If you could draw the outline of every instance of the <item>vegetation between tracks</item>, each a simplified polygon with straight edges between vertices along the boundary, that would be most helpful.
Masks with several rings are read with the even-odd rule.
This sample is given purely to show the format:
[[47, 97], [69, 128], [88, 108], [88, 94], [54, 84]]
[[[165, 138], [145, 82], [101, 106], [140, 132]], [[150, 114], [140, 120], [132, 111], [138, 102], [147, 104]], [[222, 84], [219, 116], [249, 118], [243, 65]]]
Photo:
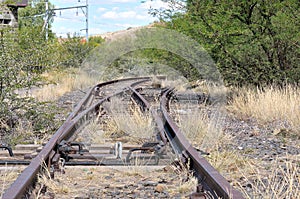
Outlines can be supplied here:
[[[24, 134], [16, 135], [17, 129], [25, 126], [29, 123], [34, 137], [43, 136], [59, 126], [59, 122], [56, 121], [54, 116], [59, 109], [52, 104], [47, 102], [48, 98], [44, 98], [43, 102], [39, 102], [29, 96], [21, 95], [19, 92], [25, 93], [35, 88], [49, 83], [40, 75], [46, 71], [51, 71], [55, 68], [63, 69], [64, 68], [78, 68], [86, 56], [91, 50], [102, 42], [102, 38], [91, 38], [91, 42], [88, 43], [82, 42], [81, 38], [76, 35], [72, 36], [70, 34], [68, 39], [62, 40], [55, 37], [50, 30], [47, 38], [43, 29], [44, 21], [43, 17], [46, 9], [44, 1], [29, 1], [29, 6], [19, 10], [19, 27], [16, 29], [1, 26], [0, 31], [0, 49], [1, 53], [0, 60], [0, 133], [0, 139], [9, 144], [13, 145], [17, 142], [27, 140], [28, 136]], [[26, 140], [20, 137], [27, 137]], [[3, 1], [0, 6], [3, 6]]]
[[[287, 154], [275, 157], [267, 161], [262, 160], [259, 158], [252, 158], [244, 154], [251, 154], [252, 147], [246, 148], [241, 150], [237, 148], [232, 148], [234, 142], [233, 135], [229, 135], [224, 132], [224, 126], [229, 124], [224, 123], [225, 117], [232, 117], [231, 114], [224, 114], [223, 117], [218, 114], [214, 114], [214, 109], [209, 107], [198, 107], [201, 109], [188, 109], [188, 112], [182, 111], [180, 107], [177, 107], [178, 113], [176, 117], [181, 128], [194, 147], [210, 153], [204, 156], [219, 172], [237, 188], [241, 190], [246, 198], [298, 198], [299, 193], [299, 185], [300, 179], [298, 174], [300, 170], [299, 159], [299, 155], [291, 155]], [[296, 123], [286, 116], [295, 112], [295, 105], [298, 106], [298, 88], [289, 85], [288, 89], [284, 90], [279, 87], [273, 87], [264, 90], [260, 90], [247, 88], [242, 89], [237, 95], [232, 97], [232, 102], [226, 107], [230, 112], [236, 114], [233, 116], [245, 120], [251, 117], [256, 118], [261, 125], [269, 125], [275, 123], [274, 118], [276, 118], [276, 124], [272, 126], [270, 134], [275, 137], [280, 137], [299, 140], [299, 125], [292, 126]], [[249, 109], [254, 109], [252, 114], [261, 113], [265, 117], [262, 119], [246, 113], [252, 113]], [[275, 107], [276, 111], [271, 111], [269, 107]], [[208, 147], [202, 143], [211, 143]], [[216, 115], [220, 116], [216, 120]], [[217, 123], [218, 125], [212, 125]]]
[[[265, 87], [261, 89], [239, 89], [239, 94], [234, 97], [228, 109], [241, 118], [256, 118], [258, 122], [265, 125], [273, 122], [278, 123], [278, 128], [274, 129], [272, 133], [285, 136], [291, 133], [299, 136], [299, 91], [297, 87], [282, 85], [282, 82], [299, 82], [299, 47], [299, 21], [297, 17], [299, 12], [299, 4], [295, 1], [251, 1], [247, 2], [233, 1], [229, 3], [224, 1], [214, 2], [204, 1], [202, 5], [192, 0], [188, 2], [186, 13], [172, 14], [165, 10], [163, 17], [168, 17], [164, 26], [187, 34], [205, 46], [216, 61], [227, 83], [236, 85], [247, 84], [263, 85], [273, 83], [281, 84], [282, 87]], [[30, 88], [41, 83], [41, 73], [54, 66], [69, 68], [78, 66], [90, 50], [90, 46], [83, 44], [81, 38], [75, 37], [67, 41], [59, 41], [46, 42], [39, 25], [32, 28], [23, 29], [17, 37], [7, 34], [11, 31], [2, 31], [1, 49], [3, 53], [0, 60], [1, 90], [1, 132], [9, 136], [7, 141], [12, 144], [34, 138], [41, 138], [50, 132], [51, 128], [56, 129], [55, 124], [53, 108], [49, 108], [48, 104], [42, 103], [38, 104], [33, 99], [21, 98], [14, 93], [15, 89]], [[269, 175], [264, 175], [256, 169], [245, 174], [243, 170], [239, 174], [252, 183], [241, 186], [243, 190], [247, 190], [247, 186], [252, 186], [257, 193], [244, 193], [250, 197], [281, 198], [298, 197], [299, 192], [290, 193], [292, 189], [299, 190], [296, 184], [291, 184], [291, 179], [299, 179], [295, 172], [300, 166], [293, 163], [291, 167], [274, 164], [274, 168], [269, 170], [271, 174], [289, 170], [288, 175], [283, 176], [284, 184], [278, 184], [276, 180], [272, 180], [273, 185], [266, 181], [265, 178], [275, 179]], [[128, 54], [143, 57], [143, 64], [156, 65], [152, 63], [163, 57], [163, 65], [175, 65], [175, 69], [181, 69], [185, 77], [196, 78], [191, 68], [190, 64], [171, 53], [153, 49], [148, 49], [143, 51]], [[257, 164], [244, 160], [241, 156], [237, 156], [231, 151], [211, 151], [211, 161], [220, 160], [222, 164], [214, 163], [224, 173], [235, 172], [246, 167], [248, 163], [252, 166]], [[142, 74], [144, 68], [137, 67], [142, 59], [126, 58], [115, 61], [111, 66], [122, 72], [126, 71], [129, 75], [132, 70], [139, 69], [138, 73]], [[59, 95], [76, 87], [72, 85], [64, 89], [56, 86], [55, 91], [61, 89]], [[225, 167], [225, 157], [232, 160]], [[20, 118], [26, 118], [26, 122], [19, 122]], [[153, 71], [157, 72], [156, 67], [148, 67]], [[41, 100], [56, 99], [50, 96]], [[44, 97], [46, 92], [38, 95]], [[278, 185], [287, 189], [281, 190]], [[69, 77], [71, 85], [73, 77]], [[48, 94], [51, 88], [47, 87]], [[114, 74], [110, 77], [115, 78]], [[282, 194], [283, 190], [286, 195]]]

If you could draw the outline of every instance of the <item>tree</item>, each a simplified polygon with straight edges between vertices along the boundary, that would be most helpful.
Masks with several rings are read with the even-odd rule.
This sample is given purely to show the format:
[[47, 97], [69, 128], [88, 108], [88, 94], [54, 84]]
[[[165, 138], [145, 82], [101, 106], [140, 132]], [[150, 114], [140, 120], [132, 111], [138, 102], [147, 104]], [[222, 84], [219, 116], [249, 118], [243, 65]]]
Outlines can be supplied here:
[[[38, 20], [31, 24], [26, 20], [31, 20], [31, 13], [42, 13], [42, 6], [30, 7], [20, 10], [21, 16], [25, 16], [24, 12], [28, 18], [21, 18], [21, 26], [17, 29], [7, 27], [0, 30], [0, 47], [1, 51], [0, 62], [0, 125], [0, 134], [12, 135], [17, 125], [21, 123], [25, 120], [29, 120], [35, 132], [43, 131], [49, 128], [54, 128], [49, 125], [54, 118], [50, 110], [43, 110], [44, 105], [42, 105], [31, 98], [19, 96], [16, 92], [21, 89], [28, 89], [39, 84], [40, 80], [40, 74], [52, 63], [51, 56], [48, 55], [50, 48], [40, 27], [43, 25], [42, 21]], [[27, 9], [32, 12], [27, 13]], [[34, 9], [40, 10], [39, 12]]]
[[46, 25], [45, 21], [47, 17], [48, 22], [47, 27], [48, 25], [48, 38], [50, 39], [54, 39], [55, 35], [54, 34], [51, 30], [51, 25], [53, 22], [53, 17], [51, 13], [49, 10], [55, 7], [49, 2], [48, 3], [48, 12], [46, 9], [46, 2], [43, 0], [30, 0], [28, 6], [22, 9], [19, 9], [19, 30], [24, 32], [28, 31], [30, 32], [34, 30], [38, 31], [42, 33], [41, 36], [43, 36], [45, 41], [46, 37], [45, 27]]
[[[300, 22], [299, 18], [300, 10], [300, 3], [296, 0], [283, 1], [277, 0], [254, 0], [244, 1], [235, 0], [231, 1], [221, 0], [209, 1], [211, 0], [187, 0], [184, 12], [170, 15], [169, 12], [164, 12], [169, 14], [162, 18], [168, 27], [184, 33], [192, 37], [205, 47], [216, 62], [227, 84], [256, 84], [254, 85], [287, 82], [299, 82], [300, 76], [300, 70], [299, 61], [300, 53], [299, 49], [300, 33]], [[165, 14], [161, 11], [160, 15]], [[181, 3], [183, 1], [176, 1]]]
[[12, 133], [17, 124], [21, 121], [18, 120], [22, 117], [25, 121], [25, 116], [27, 111], [32, 109], [36, 111], [39, 109], [32, 107], [37, 105], [29, 98], [17, 96], [19, 95], [15, 92], [19, 89], [24, 88], [24, 89], [29, 88], [37, 84], [39, 77], [37, 70], [32, 67], [32, 65], [35, 60], [29, 58], [29, 52], [21, 48], [18, 44], [16, 34], [12, 34], [12, 30], [8, 28], [0, 31], [0, 35], [1, 39], [0, 47], [1, 51], [0, 64], [0, 99], [1, 103], [0, 108], [0, 123], [1, 125], [0, 130], [1, 134], [6, 133]]
[[[14, 137], [14, 133], [18, 125], [22, 124], [27, 120], [30, 124], [34, 135], [38, 136], [42, 133], [47, 133], [59, 126], [59, 122], [55, 121], [53, 112], [59, 109], [51, 109], [51, 105], [45, 102], [39, 103], [32, 98], [20, 96], [17, 91], [29, 89], [34, 86], [39, 86], [42, 81], [40, 74], [45, 71], [53, 67], [63, 66], [64, 67], [79, 67], [81, 63], [90, 50], [102, 42], [102, 38], [91, 38], [91, 42], [88, 43], [82, 42], [82, 38], [76, 36], [70, 37], [64, 41], [60, 41], [50, 32], [48, 41], [43, 30], [44, 22], [43, 18], [45, 13], [45, 2], [40, 0], [30, 1], [30, 6], [20, 10], [20, 25], [18, 29], [9, 28], [9, 27], [0, 30], [0, 52], [1, 50], [0, 62], [0, 134], [11, 135], [7, 137]], [[10, 140], [9, 143], [14, 144]]]

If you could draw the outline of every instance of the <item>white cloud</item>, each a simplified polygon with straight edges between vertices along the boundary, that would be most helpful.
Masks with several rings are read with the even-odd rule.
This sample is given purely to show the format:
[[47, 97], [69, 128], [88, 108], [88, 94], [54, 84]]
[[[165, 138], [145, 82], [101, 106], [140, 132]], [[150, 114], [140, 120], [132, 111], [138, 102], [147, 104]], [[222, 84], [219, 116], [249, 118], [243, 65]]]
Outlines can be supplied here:
[[141, 9], [147, 9], [147, 10], [151, 8], [158, 9], [163, 8], [167, 8], [169, 7], [168, 3], [164, 2], [160, 0], [154, 0], [152, 1], [147, 1], [144, 3], [140, 3], [142, 4], [138, 7]]
[[133, 3], [140, 2], [138, 0], [111, 0], [112, 3]]
[[101, 18], [106, 19], [115, 19], [113, 20], [121, 19], [119, 20], [128, 19], [132, 19], [143, 20], [149, 18], [149, 16], [147, 14], [143, 15], [143, 13], [140, 14], [134, 11], [114, 12], [116, 11], [109, 11], [107, 12], [102, 15], [101, 14]]
[[101, 17], [105, 19], [117, 19], [118, 17], [118, 13], [113, 11], [107, 11], [109, 12], [105, 12]]
[[98, 8], [97, 9], [98, 12], [103, 12], [107, 10], [107, 8], [100, 7]]
[[134, 11], [128, 11], [124, 12], [120, 12], [118, 15], [122, 18], [135, 18], [137, 15], [138, 14]]

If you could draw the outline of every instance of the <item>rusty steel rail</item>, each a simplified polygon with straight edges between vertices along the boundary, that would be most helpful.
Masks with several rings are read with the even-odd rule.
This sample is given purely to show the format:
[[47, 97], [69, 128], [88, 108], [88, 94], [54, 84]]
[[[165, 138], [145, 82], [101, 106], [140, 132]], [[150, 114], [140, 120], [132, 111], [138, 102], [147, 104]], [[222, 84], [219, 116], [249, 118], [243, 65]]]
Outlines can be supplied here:
[[[192, 146], [183, 135], [178, 127], [173, 121], [169, 115], [168, 111], [169, 99], [172, 94], [172, 89], [168, 89], [164, 90], [160, 105], [160, 112], [152, 108], [150, 104], [134, 87], [151, 79], [150, 77], [140, 77], [138, 78], [130, 78], [110, 81], [99, 84], [91, 88], [90, 90], [75, 108], [73, 112], [68, 117], [64, 123], [52, 137], [39, 154], [32, 160], [30, 164], [4, 194], [3, 199], [23, 198], [29, 195], [28, 191], [37, 180], [37, 174], [43, 169], [41, 164], [45, 163], [48, 169], [59, 159], [61, 154], [59, 152], [60, 143], [72, 140], [74, 134], [81, 130], [82, 126], [98, 113], [99, 109], [103, 102], [107, 101], [112, 97], [128, 91], [132, 93], [131, 98], [140, 106], [143, 111], [149, 111], [156, 122], [158, 131], [159, 145], [163, 147], [170, 143], [175, 153], [176, 153], [185, 160], [190, 159], [190, 167], [198, 178], [199, 182], [205, 190], [210, 192], [211, 196], [215, 198], [232, 198], [236, 199], [243, 198], [242, 194], [236, 190], [227, 182], [225, 178], [218, 173]], [[130, 80], [135, 81], [121, 90], [100, 99], [96, 98], [102, 86], [103, 87], [115, 83]], [[88, 165], [101, 165], [101, 162], [93, 161], [85, 161], [84, 163]], [[142, 147], [131, 150], [147, 150], [152, 149], [151, 147]], [[202, 189], [197, 186], [198, 193], [201, 194]], [[74, 165], [79, 164], [76, 162], [69, 162], [70, 165]], [[79, 149], [82, 147], [77, 143]]]
[[154, 119], [156, 123], [159, 133], [159, 137], [161, 141], [165, 144], [167, 143], [167, 138], [164, 130], [164, 126], [163, 122], [161, 118], [158, 114], [156, 110], [152, 109], [152, 108], [149, 102], [138, 92], [133, 88], [131, 87], [128, 88], [133, 92], [132, 96], [133, 100], [137, 102], [139, 104], [143, 111], [150, 111], [152, 116]]
[[[171, 118], [168, 112], [169, 104], [169, 100], [172, 94], [173, 89], [169, 89], [164, 92], [162, 98], [160, 107], [162, 115], [164, 121], [165, 131], [167, 135], [169, 142], [171, 142], [174, 147], [175, 151], [182, 157], [190, 160], [190, 169], [192, 169], [197, 177], [198, 177], [199, 181], [205, 190], [209, 191], [211, 195], [215, 198], [221, 198], [230, 199], [228, 198], [237, 199], [241, 199], [245, 197], [241, 194], [238, 190], [234, 189], [224, 177], [203, 157], [200, 154], [190, 143], [185, 137], [179, 128]], [[196, 190], [201, 192], [201, 188]]]
[[[205, 190], [210, 192], [210, 196], [217, 198], [228, 198], [239, 199], [244, 198], [240, 192], [233, 188], [223, 176], [207, 162], [207, 160], [203, 157], [200, 154], [189, 142], [182, 133], [179, 128], [171, 118], [168, 112], [169, 106], [170, 101], [169, 100], [172, 94], [173, 89], [166, 89], [163, 93], [161, 101], [160, 108], [162, 113], [162, 117], [159, 116], [156, 111], [152, 109], [150, 103], [138, 92], [134, 89], [130, 88], [133, 93], [133, 99], [145, 110], [151, 111], [152, 115], [156, 122], [159, 129], [160, 133], [161, 140], [163, 140], [165, 145], [168, 140], [176, 154], [186, 159], [190, 159], [190, 169], [192, 169], [197, 177], [201, 185]], [[197, 188], [198, 193], [195, 193], [195, 195], [199, 194], [200, 196], [202, 190]]]
[[[63, 140], [67, 140], [71, 138], [78, 128], [83, 122], [88, 120], [91, 114], [96, 112], [101, 104], [106, 101], [113, 96], [123, 93], [125, 90], [115, 93], [102, 99], [91, 105], [91, 98], [95, 97], [95, 93], [102, 87], [107, 85], [125, 81], [136, 80], [136, 82], [131, 85], [132, 87], [151, 79], [150, 77], [137, 77], [135, 78], [129, 78], [109, 81], [107, 82], [101, 83], [91, 88], [84, 98], [79, 103], [74, 110], [68, 117], [64, 123], [58, 130], [51, 138], [43, 148], [41, 152], [33, 159], [29, 165], [18, 177], [11, 186], [7, 189], [3, 195], [2, 199], [14, 199], [23, 198], [30, 193], [28, 193], [29, 188], [37, 181], [37, 175], [42, 169], [43, 162], [47, 164], [48, 168], [50, 167], [52, 158], [57, 158], [56, 149], [57, 145]], [[129, 90], [129, 88], [126, 89]]]

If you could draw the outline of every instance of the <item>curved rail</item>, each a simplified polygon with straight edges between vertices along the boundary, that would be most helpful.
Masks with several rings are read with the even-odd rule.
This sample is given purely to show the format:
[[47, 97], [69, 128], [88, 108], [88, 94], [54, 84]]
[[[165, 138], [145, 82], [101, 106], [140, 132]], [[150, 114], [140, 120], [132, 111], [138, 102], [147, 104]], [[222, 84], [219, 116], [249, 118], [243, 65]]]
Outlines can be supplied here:
[[190, 159], [190, 167], [195, 173], [204, 189], [208, 190], [215, 198], [228, 198], [239, 199], [244, 198], [240, 192], [233, 188], [223, 176], [214, 168], [210, 164], [205, 158], [201, 156], [199, 152], [193, 147], [185, 137], [179, 128], [171, 118], [168, 112], [168, 108], [169, 100], [172, 94], [173, 89], [167, 89], [162, 96], [160, 108], [162, 113], [165, 128], [169, 142], [173, 145], [178, 154], [184, 157]]
[[[158, 126], [160, 133], [161, 138], [164, 142], [165, 145], [167, 141], [172, 145], [173, 150], [179, 155], [190, 159], [190, 169], [194, 170], [195, 175], [198, 177], [199, 181], [204, 189], [209, 191], [214, 198], [228, 198], [239, 199], [244, 198], [241, 193], [233, 188], [223, 176], [218, 173], [207, 161], [206, 159], [202, 157], [199, 153], [189, 142], [182, 133], [179, 128], [171, 118], [167, 110], [169, 109], [169, 99], [172, 94], [173, 89], [166, 89], [163, 93], [161, 101], [160, 107], [162, 114], [162, 118], [152, 109], [148, 101], [139, 93], [135, 89], [131, 88], [133, 94], [134, 100], [142, 106], [144, 110], [150, 110]], [[200, 192], [203, 190], [197, 188], [197, 191]]]
[[159, 133], [159, 137], [161, 141], [165, 144], [167, 143], [167, 139], [164, 131], [164, 127], [163, 122], [161, 118], [156, 111], [157, 110], [152, 109], [150, 103], [138, 92], [133, 88], [131, 87], [129, 87], [130, 89], [133, 93], [133, 98], [136, 102], [140, 104], [140, 107], [142, 107], [143, 111], [147, 110], [151, 112], [151, 114], [155, 121], [156, 122]]
[[[3, 199], [22, 198], [28, 194], [27, 192], [31, 186], [36, 180], [36, 177], [42, 168], [42, 163], [45, 162], [49, 168], [52, 163], [61, 156], [58, 151], [59, 144], [63, 141], [67, 141], [71, 140], [73, 135], [80, 129], [81, 125], [88, 121], [93, 114], [97, 113], [102, 103], [108, 100], [112, 97], [128, 91], [132, 92], [132, 97], [140, 106], [144, 111], [146, 110], [150, 111], [157, 125], [159, 132], [160, 144], [165, 145], [169, 142], [172, 146], [174, 151], [179, 155], [185, 159], [190, 159], [190, 169], [192, 169], [205, 190], [209, 191], [214, 198], [232, 198], [236, 199], [243, 198], [242, 194], [231, 186], [224, 177], [219, 174], [192, 146], [183, 135], [178, 127], [171, 118], [168, 112], [169, 99], [172, 94], [172, 89], [168, 89], [164, 90], [161, 101], [160, 108], [161, 113], [159, 113], [151, 107], [150, 103], [146, 100], [143, 97], [134, 87], [151, 79], [150, 77], [144, 77], [140, 78], [130, 78], [117, 80], [101, 83], [91, 88], [90, 90], [77, 106], [64, 123], [52, 137], [39, 154], [21, 174], [11, 186], [3, 195]], [[125, 86], [123, 89], [101, 99], [94, 100], [101, 87], [123, 81], [128, 81], [131, 80], [136, 81], [129, 86]], [[202, 191], [197, 187], [199, 193]], [[141, 150], [145, 148], [140, 148], [137, 150]]]
[[43, 162], [47, 164], [50, 168], [51, 160], [55, 155], [56, 153], [56, 147], [61, 141], [65, 139], [69, 139], [76, 131], [76, 125], [86, 119], [91, 113], [95, 112], [100, 105], [107, 100], [113, 96], [117, 95], [125, 91], [127, 89], [118, 92], [106, 97], [91, 105], [88, 104], [92, 102], [92, 99], [95, 95], [95, 90], [98, 90], [102, 87], [111, 84], [124, 81], [137, 80], [141, 80], [136, 82], [130, 85], [135, 86], [151, 79], [150, 77], [137, 77], [135, 78], [129, 78], [109, 81], [107, 82], [101, 83], [91, 88], [90, 90], [77, 106], [74, 110], [68, 117], [62, 126], [58, 130], [51, 138], [43, 148], [41, 152], [33, 159], [28, 167], [21, 173], [17, 179], [6, 191], [3, 195], [2, 199], [14, 199], [23, 198], [27, 191], [30, 186], [36, 181], [36, 177], [42, 167]]

